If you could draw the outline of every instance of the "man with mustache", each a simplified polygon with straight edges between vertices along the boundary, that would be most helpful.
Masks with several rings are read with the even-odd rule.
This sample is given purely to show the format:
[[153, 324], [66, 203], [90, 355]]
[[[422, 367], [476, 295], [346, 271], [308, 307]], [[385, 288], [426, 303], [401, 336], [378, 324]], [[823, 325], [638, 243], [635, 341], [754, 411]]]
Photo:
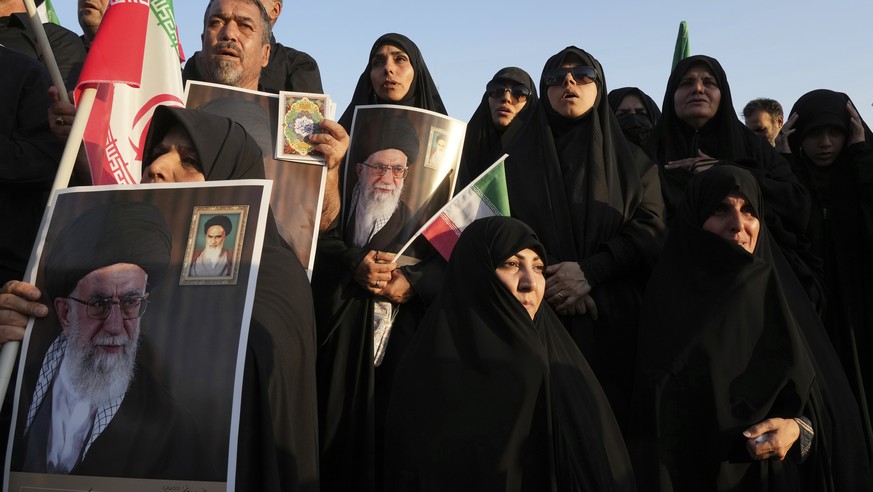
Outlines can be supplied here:
[[375, 139], [367, 143], [369, 156], [356, 165], [358, 180], [353, 194], [350, 212], [347, 242], [357, 247], [380, 251], [395, 249], [390, 246], [397, 242], [399, 233], [406, 227], [411, 213], [409, 207], [401, 201], [404, 182], [410, 171], [409, 167], [417, 157], [419, 149], [418, 137], [415, 129], [406, 118], [397, 118], [379, 126]]
[[60, 231], [45, 259], [46, 287], [62, 330], [48, 349], [39, 368], [37, 380], [25, 384], [22, 396], [31, 400], [22, 402], [16, 441], [12, 469], [40, 473], [173, 479], [211, 479], [203, 462], [192, 416], [178, 406], [138, 359], [141, 338], [141, 320], [148, 308], [151, 287], [158, 285], [170, 261], [172, 241], [168, 226], [156, 207], [144, 203], [122, 202], [91, 208]]
[[308, 55], [276, 43], [271, 30], [281, 11], [282, 2], [277, 0], [215, 0], [207, 6], [202, 37], [202, 51], [194, 54], [187, 62], [183, 72], [184, 80], [197, 80], [268, 92], [289, 91], [323, 93], [320, 76], [316, 62]]
[[97, 32], [102, 21], [110, 0], [78, 0], [78, 22], [83, 31], [81, 38], [86, 50], [89, 50], [95, 38]]

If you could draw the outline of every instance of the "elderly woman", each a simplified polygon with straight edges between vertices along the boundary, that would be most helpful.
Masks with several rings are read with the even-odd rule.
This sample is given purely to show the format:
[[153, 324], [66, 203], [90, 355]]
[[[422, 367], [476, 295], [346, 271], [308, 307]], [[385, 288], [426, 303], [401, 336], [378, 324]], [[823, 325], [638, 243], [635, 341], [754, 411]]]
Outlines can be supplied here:
[[642, 145], [660, 118], [661, 112], [658, 106], [653, 99], [637, 87], [624, 87], [610, 91], [608, 96], [610, 106], [613, 110], [626, 137], [632, 142], [638, 145]]
[[[315, 332], [311, 293], [305, 271], [291, 248], [279, 236], [275, 223], [270, 216], [265, 237], [255, 295], [244, 371], [237, 462], [237, 484], [240, 489], [276, 491], [297, 490], [318, 490], [318, 455], [315, 374]], [[159, 106], [155, 111], [145, 146], [143, 183], [212, 181], [234, 179], [264, 179], [263, 154], [257, 144], [239, 124], [229, 119], [194, 110]], [[34, 285], [11, 281], [4, 286], [0, 298], [8, 309], [0, 310], [0, 321], [15, 328], [14, 336], [20, 339], [28, 316], [46, 317], [47, 309], [39, 303], [40, 293]]]
[[597, 375], [621, 425], [628, 410], [632, 378], [638, 309], [649, 270], [659, 250], [664, 230], [663, 208], [656, 168], [639, 148], [627, 142], [607, 101], [607, 87], [603, 68], [593, 56], [576, 47], [568, 47], [546, 61], [540, 81], [539, 92], [542, 98], [531, 120], [507, 150], [506, 176], [512, 215], [531, 226], [550, 254], [545, 299], [562, 316], [562, 320]]
[[660, 259], [647, 288], [642, 312], [635, 393], [635, 418], [630, 440], [640, 487], [649, 490], [863, 490], [871, 488], [870, 447], [864, 440], [858, 409], [842, 371], [814, 310], [774, 244], [762, 217], [765, 207], [759, 186], [750, 172], [723, 162], [691, 180]]
[[493, 217], [473, 222], [461, 236], [451, 256], [445, 282], [400, 365], [390, 405], [386, 441], [386, 489], [394, 491], [447, 490], [617, 491], [634, 489], [633, 478], [623, 440], [603, 392], [585, 360], [549, 306], [544, 302], [546, 253], [531, 229], [516, 219]]
[[870, 256], [873, 248], [873, 135], [845, 93], [821, 89], [804, 94], [793, 106], [787, 128], [782, 132], [788, 135], [793, 169], [812, 195], [812, 212], [807, 229], [814, 251], [824, 262], [827, 309], [823, 319], [830, 337], [842, 360], [856, 396], [869, 417], [873, 402], [873, 363], [869, 355], [873, 353], [873, 309], [869, 306], [873, 295], [873, 260]]
[[519, 133], [536, 109], [538, 102], [535, 84], [530, 76], [524, 70], [514, 67], [507, 67], [498, 71], [487, 84], [480, 104], [472, 116], [467, 126], [458, 178], [455, 189], [459, 190], [468, 184], [498, 159], [508, 145]]

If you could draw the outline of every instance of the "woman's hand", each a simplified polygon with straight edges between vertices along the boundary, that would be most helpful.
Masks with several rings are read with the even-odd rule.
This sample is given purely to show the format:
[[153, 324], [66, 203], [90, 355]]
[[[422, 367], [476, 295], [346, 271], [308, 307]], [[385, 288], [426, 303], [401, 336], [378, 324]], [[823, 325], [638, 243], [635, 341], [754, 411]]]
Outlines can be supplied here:
[[[547, 267], [545, 272], [546, 278], [546, 287], [544, 298], [559, 314], [571, 316], [578, 314], [583, 314], [588, 310], [586, 306], [593, 305], [593, 299], [589, 303], [583, 299], [590, 293], [592, 289], [578, 263], [574, 262], [562, 262]], [[596, 305], [593, 310], [596, 312]]]
[[860, 143], [865, 141], [865, 135], [863, 126], [861, 122], [862, 120], [856, 109], [849, 100], [846, 105], [850, 117], [849, 124], [849, 145]]
[[771, 418], [761, 422], [745, 430], [743, 434], [747, 439], [746, 446], [750, 456], [756, 460], [763, 460], [776, 457], [780, 461], [785, 459], [791, 447], [800, 435], [800, 427], [793, 419]]
[[13, 280], [6, 283], [0, 290], [0, 343], [22, 340], [30, 317], [42, 318], [48, 315], [48, 307], [38, 302], [41, 296], [41, 292], [34, 285], [20, 281]]
[[353, 276], [354, 280], [364, 289], [375, 295], [381, 295], [383, 290], [392, 278], [392, 273], [397, 267], [396, 263], [392, 263], [395, 255], [391, 253], [382, 252], [371, 250], [362, 260], [358, 265]]
[[401, 304], [405, 303], [411, 299], [415, 293], [403, 271], [399, 268], [391, 271], [391, 279], [385, 287], [381, 291], [380, 296], [386, 298], [396, 304]]
[[796, 131], [794, 127], [798, 118], [798, 114], [794, 112], [785, 123], [776, 138], [775, 149], [778, 152], [784, 154], [790, 154], [791, 150], [788, 141], [788, 137]]
[[717, 160], [703, 153], [702, 151], [698, 150], [698, 157], [683, 159], [669, 162], [665, 165], [665, 169], [669, 170], [682, 169], [686, 170], [695, 174], [708, 170], [717, 162]]

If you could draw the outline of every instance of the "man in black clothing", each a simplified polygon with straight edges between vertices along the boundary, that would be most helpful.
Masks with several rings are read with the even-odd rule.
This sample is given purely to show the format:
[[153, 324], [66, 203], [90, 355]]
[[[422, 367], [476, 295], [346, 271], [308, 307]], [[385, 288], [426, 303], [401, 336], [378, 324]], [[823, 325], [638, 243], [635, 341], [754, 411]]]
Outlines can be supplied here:
[[[42, 56], [37, 44], [36, 36], [32, 29], [23, 0], [0, 0], [0, 45], [22, 53], [42, 62]], [[81, 40], [76, 34], [69, 30], [52, 23], [44, 23], [44, 28], [59, 69], [68, 89], [75, 86], [84, 62], [86, 52]], [[43, 1], [37, 0], [35, 5], [40, 5]]]
[[[276, 93], [280, 90], [302, 92], [323, 93], [317, 62], [307, 54], [284, 46], [276, 42], [271, 30], [281, 11], [281, 1], [271, 0], [244, 0], [224, 1], [216, 0], [209, 4], [205, 18], [202, 51], [194, 53], [187, 61], [183, 71], [183, 79], [221, 83], [250, 89]], [[231, 6], [235, 4], [241, 4], [251, 11], [254, 4], [265, 15], [269, 25], [260, 26], [260, 19], [251, 19], [255, 22], [260, 41], [256, 42], [259, 56], [263, 56], [266, 48], [267, 63], [260, 66], [257, 83], [246, 86], [216, 79], [215, 69], [210, 66], [216, 56], [213, 50], [222, 49], [229, 52], [227, 58], [238, 58], [241, 63], [253, 60], [246, 60], [247, 47], [242, 39], [236, 43], [245, 51], [237, 54], [227, 50], [235, 42], [221, 29], [213, 29], [212, 22], [225, 6]], [[234, 60], [227, 60], [222, 63], [230, 64]]]

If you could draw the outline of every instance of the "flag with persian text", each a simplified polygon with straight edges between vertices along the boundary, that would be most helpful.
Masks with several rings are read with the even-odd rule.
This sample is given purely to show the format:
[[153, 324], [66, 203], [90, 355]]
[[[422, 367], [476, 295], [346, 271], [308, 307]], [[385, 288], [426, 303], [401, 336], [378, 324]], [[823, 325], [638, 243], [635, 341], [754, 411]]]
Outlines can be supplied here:
[[97, 87], [97, 95], [84, 135], [84, 145], [90, 164], [93, 184], [136, 184], [141, 179], [141, 163], [147, 131], [155, 108], [159, 105], [184, 106], [180, 62], [184, 58], [176, 25], [172, 0], [111, 0], [87, 57], [75, 93], [77, 102], [84, 88]]

